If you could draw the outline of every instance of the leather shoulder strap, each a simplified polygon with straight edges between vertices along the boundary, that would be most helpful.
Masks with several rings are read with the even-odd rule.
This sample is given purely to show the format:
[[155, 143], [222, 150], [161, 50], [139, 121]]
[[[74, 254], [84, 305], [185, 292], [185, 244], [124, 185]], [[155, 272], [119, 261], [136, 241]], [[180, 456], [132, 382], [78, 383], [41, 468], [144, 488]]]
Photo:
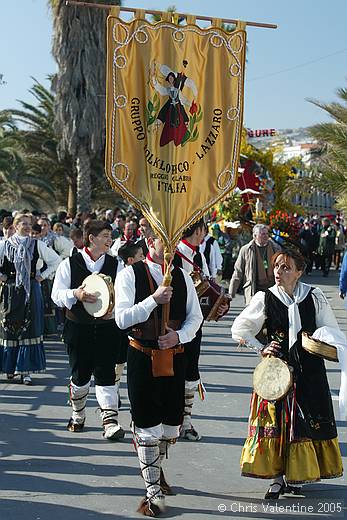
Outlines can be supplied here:
[[[152, 277], [148, 266], [144, 261], [145, 271], [147, 275], [151, 294], [154, 294], [155, 290]], [[156, 337], [159, 337], [159, 320], [157, 307], [156, 307], [153, 312], [154, 318], [155, 331]]]

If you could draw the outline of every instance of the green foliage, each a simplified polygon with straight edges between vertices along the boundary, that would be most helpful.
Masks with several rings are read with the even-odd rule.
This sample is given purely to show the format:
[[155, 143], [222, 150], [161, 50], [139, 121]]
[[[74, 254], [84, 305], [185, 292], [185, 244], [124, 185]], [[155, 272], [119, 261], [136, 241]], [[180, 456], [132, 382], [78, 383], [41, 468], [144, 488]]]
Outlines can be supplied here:
[[67, 207], [68, 186], [74, 182], [75, 174], [73, 164], [71, 157], [67, 156], [63, 160], [59, 160], [58, 153], [58, 145], [59, 137], [54, 127], [54, 105], [55, 97], [53, 93], [33, 78], [34, 83], [33, 87], [29, 90], [35, 100], [35, 104], [20, 101], [21, 110], [11, 110], [11, 114], [15, 122], [23, 127], [18, 133], [18, 144], [22, 148], [25, 159], [25, 169], [38, 178], [44, 179], [47, 184], [53, 186], [54, 190], [50, 204]]
[[[33, 104], [20, 101], [21, 109], [0, 112], [0, 205], [9, 204], [14, 209], [24, 205], [44, 209], [63, 207], [72, 212], [76, 209], [73, 203], [76, 199], [76, 175], [72, 157], [68, 155], [63, 158], [58, 156], [59, 135], [54, 125], [54, 109], [55, 95], [34, 79], [34, 85], [29, 91], [35, 100]], [[102, 151], [91, 161], [92, 171], [92, 180], [91, 199], [94, 205], [118, 205], [121, 199], [111, 188], [106, 179], [104, 172], [104, 157]], [[19, 130], [17, 125], [22, 125]]]
[[30, 166], [23, 141], [22, 134], [17, 128], [9, 110], [0, 112], [0, 113], [0, 206], [12, 209], [25, 206], [32, 208], [41, 208], [43, 207], [52, 209], [55, 198], [54, 188], [49, 181], [39, 177], [36, 173]]
[[243, 135], [241, 147], [241, 153], [245, 155], [250, 159], [254, 160], [262, 165], [270, 174], [274, 182], [274, 192], [275, 198], [273, 210], [278, 210], [292, 212], [298, 209], [295, 205], [293, 205], [288, 195], [287, 189], [292, 180], [296, 178], [295, 170], [300, 165], [297, 159], [282, 162], [274, 160], [274, 155], [279, 152], [279, 149], [272, 148], [264, 150], [260, 150], [247, 143], [245, 135]]
[[312, 179], [314, 186], [326, 192], [331, 192], [337, 197], [337, 208], [347, 211], [347, 88], [338, 88], [337, 93], [340, 102], [325, 103], [310, 98], [309, 101], [326, 112], [333, 120], [332, 122], [322, 123], [316, 125], [310, 128], [311, 135], [321, 143], [321, 148], [317, 157], [316, 166]]
[[219, 204], [217, 208], [217, 219], [222, 218], [227, 221], [233, 221], [238, 220], [240, 215], [240, 211], [243, 205], [242, 199], [240, 195], [235, 193], [233, 193]]
[[[166, 11], [167, 12], [172, 14], [172, 19], [175, 24], [180, 25], [185, 20], [183, 17], [179, 17], [176, 13], [177, 9], [176, 10], [176, 6], [172, 5], [167, 8]], [[157, 23], [161, 21], [162, 19], [160, 15], [158, 14], [154, 14], [150, 16], [153, 23]]]

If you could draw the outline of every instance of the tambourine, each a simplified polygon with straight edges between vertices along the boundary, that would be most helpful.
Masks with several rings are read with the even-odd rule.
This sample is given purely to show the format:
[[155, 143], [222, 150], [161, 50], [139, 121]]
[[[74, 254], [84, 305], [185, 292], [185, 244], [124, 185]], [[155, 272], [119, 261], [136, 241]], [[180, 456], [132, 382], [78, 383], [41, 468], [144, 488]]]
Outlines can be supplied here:
[[253, 386], [255, 393], [265, 400], [272, 401], [277, 401], [285, 397], [291, 389], [293, 384], [293, 379], [292, 370], [285, 361], [277, 357], [271, 356], [266, 356], [262, 360], [255, 369], [253, 375]]
[[302, 332], [302, 347], [311, 354], [318, 356], [330, 361], [338, 362], [337, 348], [334, 346], [319, 340], [315, 339], [305, 332]]
[[102, 274], [93, 273], [84, 279], [83, 283], [85, 291], [96, 296], [97, 298], [96, 302], [92, 303], [88, 302], [82, 302], [87, 313], [96, 318], [99, 318], [104, 316], [112, 311], [114, 307], [115, 301], [114, 285], [111, 277]]

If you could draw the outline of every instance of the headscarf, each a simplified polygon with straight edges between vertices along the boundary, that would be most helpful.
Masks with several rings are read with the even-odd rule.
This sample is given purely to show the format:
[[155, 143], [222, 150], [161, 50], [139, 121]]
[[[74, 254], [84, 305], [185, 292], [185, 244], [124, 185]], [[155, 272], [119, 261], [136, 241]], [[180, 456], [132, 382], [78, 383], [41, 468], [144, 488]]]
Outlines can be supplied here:
[[8, 260], [14, 264], [16, 275], [16, 281], [15, 283], [16, 287], [23, 286], [25, 291], [25, 301], [28, 301], [30, 294], [30, 281], [31, 261], [32, 261], [35, 244], [35, 239], [28, 237], [21, 237], [16, 233], [5, 241], [4, 256], [6, 256]]
[[40, 238], [41, 241], [45, 243], [48, 247], [53, 248], [54, 246], [54, 242], [57, 237], [56, 233], [50, 230], [45, 237]]

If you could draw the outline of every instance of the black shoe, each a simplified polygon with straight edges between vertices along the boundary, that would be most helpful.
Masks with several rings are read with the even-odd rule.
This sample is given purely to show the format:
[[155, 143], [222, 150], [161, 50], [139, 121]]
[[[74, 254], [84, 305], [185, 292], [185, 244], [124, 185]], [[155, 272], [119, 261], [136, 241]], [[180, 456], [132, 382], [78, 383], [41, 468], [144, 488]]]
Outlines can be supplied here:
[[180, 438], [190, 441], [197, 441], [201, 440], [201, 435], [195, 430], [193, 426], [192, 426], [188, 429], [183, 429], [181, 426], [180, 434]]
[[[264, 499], [276, 500], [278, 499], [280, 495], [284, 493], [284, 487], [285, 489], [284, 483], [281, 484], [277, 482], [273, 483], [272, 483], [266, 493]], [[271, 491], [272, 487], [273, 489], [275, 485], [276, 487], [277, 485], [278, 489], [277, 491]]]
[[288, 484], [284, 487], [284, 489], [283, 494], [302, 495], [302, 486], [292, 486]]
[[85, 422], [85, 420], [81, 423], [74, 422], [72, 418], [71, 417], [67, 425], [67, 430], [71, 432], [80, 432], [83, 430]]

